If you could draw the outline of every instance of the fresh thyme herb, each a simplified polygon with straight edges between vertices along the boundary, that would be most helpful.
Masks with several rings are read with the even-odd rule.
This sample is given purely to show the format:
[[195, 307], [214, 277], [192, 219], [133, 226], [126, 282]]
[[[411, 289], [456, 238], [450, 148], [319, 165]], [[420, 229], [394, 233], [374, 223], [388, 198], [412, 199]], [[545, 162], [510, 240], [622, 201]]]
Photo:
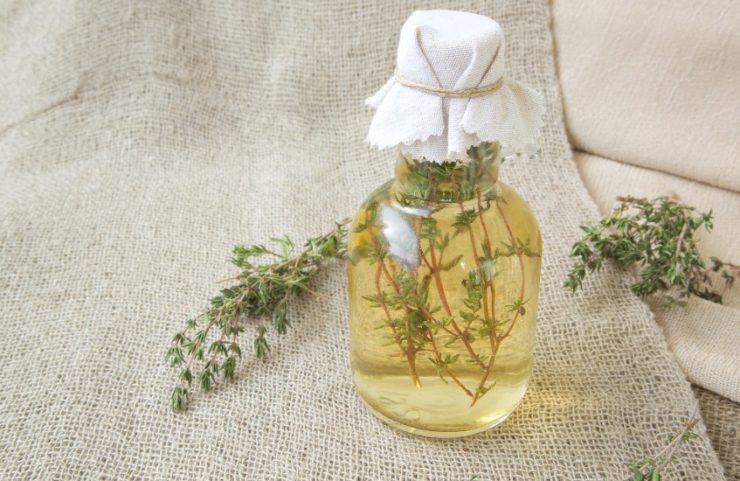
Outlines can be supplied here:
[[693, 429], [699, 421], [696, 413], [689, 422], [684, 427], [681, 432], [673, 437], [657, 456], [650, 458], [637, 459], [628, 461], [627, 465], [629, 472], [629, 481], [661, 481], [666, 473], [666, 469], [675, 456], [679, 447], [686, 442], [692, 441], [700, 437]]
[[[235, 246], [231, 262], [242, 271], [228, 280], [238, 281], [232, 286], [224, 289], [210, 301], [210, 307], [200, 315], [188, 321], [184, 329], [175, 335], [166, 356], [167, 362], [173, 367], [179, 369], [179, 383], [171, 392], [171, 406], [176, 411], [184, 411], [187, 407], [194, 379], [204, 391], [210, 391], [218, 377], [227, 381], [234, 378], [236, 363], [242, 352], [237, 340], [238, 335], [244, 331], [247, 318], [270, 322], [277, 333], [284, 334], [289, 326], [288, 309], [290, 300], [305, 292], [314, 293], [309, 287], [310, 281], [314, 278], [326, 261], [344, 256], [346, 251], [346, 226], [350, 220], [344, 220], [336, 225], [329, 233], [309, 240], [301, 251], [296, 253], [294, 244], [287, 236], [271, 239], [281, 248], [278, 252], [261, 245]], [[254, 352], [257, 358], [265, 359], [269, 348], [266, 337], [266, 328], [261, 322], [257, 327], [257, 335], [254, 341]]]
[[[670, 464], [675, 457], [680, 447], [684, 444], [702, 437], [694, 431], [694, 428], [699, 421], [698, 413], [695, 413], [678, 434], [671, 438], [667, 444], [657, 456], [630, 460], [626, 463], [629, 473], [629, 477], [626, 481], [658, 481], [667, 480], [666, 475]], [[474, 475], [466, 481], [482, 481], [479, 475]]]
[[639, 280], [631, 285], [631, 290], [641, 297], [662, 293], [662, 308], [668, 308], [677, 303], [683, 306], [689, 297], [696, 296], [717, 303], [722, 303], [722, 294], [712, 287], [712, 275], [716, 274], [725, 281], [726, 287], [731, 287], [740, 274], [740, 267], [713, 257], [706, 261], [699, 252], [695, 235], [702, 228], [711, 231], [713, 224], [712, 212], [695, 214], [695, 209], [666, 197], [660, 197], [652, 200], [630, 197], [618, 197], [619, 205], [607, 216], [601, 219], [597, 224], [580, 226], [585, 236], [574, 244], [570, 254], [579, 260], [572, 268], [564, 285], [574, 292], [581, 288], [586, 275], [601, 268], [605, 260], [611, 260], [618, 266], [624, 268], [640, 266]]
[[[439, 163], [410, 157], [405, 157], [401, 172], [397, 172], [397, 178], [402, 176], [404, 180], [397, 198], [400, 204], [408, 207], [413, 206], [426, 205], [430, 203], [463, 202], [474, 198], [476, 194], [476, 187], [483, 182], [495, 182], [498, 169], [497, 165], [499, 161], [500, 145], [494, 142], [486, 142], [468, 149], [469, 162], [465, 163], [450, 160]], [[469, 217], [465, 217], [464, 222], [473, 222]]]

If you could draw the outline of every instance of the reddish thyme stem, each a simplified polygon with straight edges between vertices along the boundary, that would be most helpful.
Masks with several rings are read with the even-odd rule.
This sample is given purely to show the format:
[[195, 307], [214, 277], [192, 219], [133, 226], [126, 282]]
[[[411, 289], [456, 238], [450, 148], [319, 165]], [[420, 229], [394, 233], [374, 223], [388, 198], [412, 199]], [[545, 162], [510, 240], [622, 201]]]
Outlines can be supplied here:
[[[446, 372], [455, 383], [464, 391], [466, 395], [472, 398], [474, 397], [473, 393], [466, 387], [452, 371], [449, 367], [446, 370]], [[435, 357], [439, 363], [442, 363], [442, 358], [437, 347], [436, 342], [430, 331], [429, 333], [429, 337]]]
[[[483, 393], [483, 389], [493, 367], [498, 349], [502, 341], [509, 336], [517, 321], [521, 313], [521, 308], [516, 310], [512, 319], [506, 331], [503, 335], [496, 337], [495, 332], [495, 326], [492, 330], [491, 346], [492, 350], [492, 355], [481, 379], [472, 402], [470, 406], [474, 406]], [[497, 200], [496, 206], [501, 216], [512, 243], [512, 247], [515, 251], [517, 256], [520, 268], [520, 292], [518, 301], [520, 305], [523, 300], [525, 288], [525, 277], [524, 264], [521, 251], [516, 246], [516, 241], [513, 232], [504, 213]]]
[[402, 352], [406, 354], [409, 365], [409, 373], [415, 385], [419, 387], [420, 383], [413, 358], [409, 358], [408, 354], [408, 350], [404, 348], [402, 341], [393, 322], [392, 316], [382, 295], [380, 280], [382, 272], [382, 267], [379, 262], [374, 280], [376, 292], [379, 298], [379, 302], [384, 312], [394, 339]]
[[[382, 303], [391, 326], [393, 333], [403, 352], [405, 352], [409, 366], [409, 370], [412, 381], [417, 387], [421, 387], [421, 383], [416, 369], [415, 360], [415, 356], [416, 352], [407, 328], [406, 345], [405, 350], [400, 342], [400, 337], [398, 337], [394, 326], [392, 326], [392, 318], [383, 300]], [[378, 257], [378, 272], [376, 276], [376, 288], [379, 296], [382, 301], [382, 291], [380, 288], [380, 272], [384, 273], [387, 280], [392, 286], [398, 295], [401, 291], [400, 288], [388, 271], [383, 258], [381, 249], [370, 227], [368, 226], [369, 235], [375, 251]], [[404, 305], [408, 313], [408, 307], [404, 304]]]
[[[476, 266], [479, 272], [481, 272], [480, 267], [481, 267], [480, 260], [477, 249], [475, 237], [471, 223], [468, 227], [468, 232]], [[488, 300], [484, 293], [482, 297], [484, 317], [486, 319], [490, 319], [489, 315], [490, 315]], [[462, 200], [459, 200], [458, 203], [461, 214], [465, 212], [464, 206]], [[482, 211], [480, 208], [480, 201], [479, 203], [479, 213], [478, 218], [481, 219], [481, 223], [483, 223], [482, 216]], [[466, 333], [470, 326], [471, 321], [469, 321], [466, 327]], [[486, 239], [487, 237], [487, 231], [486, 233]], [[488, 284], [487, 280], [485, 284]]]
[[[484, 237], [489, 254], [493, 253], [492, 245], [487, 227], [484, 218], [482, 205], [480, 188], [476, 188], [476, 193], [478, 208], [481, 213], [479, 217], [481, 222], [482, 230], [483, 228]], [[495, 321], [496, 315], [495, 299], [496, 295], [495, 290], [495, 265], [492, 265], [491, 270], [492, 268], [490, 283], [490, 301], [491, 319]]]
[[[519, 303], [523, 302], [525, 287], [525, 276], [524, 263], [521, 249], [516, 247], [516, 242], [512, 230], [500, 205], [497, 203], [496, 205], [501, 215], [507, 230], [518, 259], [521, 275], [520, 286]], [[507, 330], [499, 339], [499, 342], [509, 336], [515, 325], [521, 311], [522, 310], [517, 310], [514, 317]]]
[[[485, 368], [485, 364], [481, 361], [480, 357], [476, 354], [471, 345], [467, 335], [467, 328], [465, 331], [461, 330], [458, 324], [454, 318], [451, 309], [447, 300], [436, 257], [434, 245], [430, 241], [430, 251], [431, 263], [426, 260], [426, 256], [422, 255], [425, 262], [430, 270], [435, 282], [435, 286], [437, 290], [444, 309], [447, 315], [452, 317], [451, 324], [455, 335], [461, 339], [472, 359], [481, 367]], [[439, 254], [441, 259], [442, 253]]]

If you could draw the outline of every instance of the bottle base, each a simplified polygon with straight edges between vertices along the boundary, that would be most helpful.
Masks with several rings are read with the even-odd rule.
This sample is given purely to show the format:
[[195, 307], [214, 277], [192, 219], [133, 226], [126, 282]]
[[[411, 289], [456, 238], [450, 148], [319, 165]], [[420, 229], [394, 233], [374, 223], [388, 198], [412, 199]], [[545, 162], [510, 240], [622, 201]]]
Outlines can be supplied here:
[[377, 410], [360, 395], [360, 397], [367, 408], [373, 415], [388, 425], [393, 428], [416, 436], [444, 439], [458, 438], [470, 436], [492, 429], [506, 421], [513, 411], [507, 413], [484, 425], [474, 429], [462, 431], [438, 431], [418, 428], [406, 425], [388, 417]]

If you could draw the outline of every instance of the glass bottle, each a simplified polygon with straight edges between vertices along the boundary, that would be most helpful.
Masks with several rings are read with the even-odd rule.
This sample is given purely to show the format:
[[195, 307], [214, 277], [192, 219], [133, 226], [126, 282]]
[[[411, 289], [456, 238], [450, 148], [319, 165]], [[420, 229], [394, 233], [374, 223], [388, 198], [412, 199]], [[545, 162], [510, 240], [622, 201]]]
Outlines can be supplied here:
[[415, 434], [437, 437], [454, 437], [474, 434], [503, 422], [523, 399], [531, 373], [539, 285], [541, 240], [536, 220], [527, 204], [508, 186], [497, 180], [502, 151], [498, 143], [483, 143], [468, 150], [468, 159], [436, 163], [400, 155], [395, 177], [372, 193], [355, 216], [349, 239], [349, 299], [351, 360], [354, 382], [359, 393], [373, 413], [391, 426]]

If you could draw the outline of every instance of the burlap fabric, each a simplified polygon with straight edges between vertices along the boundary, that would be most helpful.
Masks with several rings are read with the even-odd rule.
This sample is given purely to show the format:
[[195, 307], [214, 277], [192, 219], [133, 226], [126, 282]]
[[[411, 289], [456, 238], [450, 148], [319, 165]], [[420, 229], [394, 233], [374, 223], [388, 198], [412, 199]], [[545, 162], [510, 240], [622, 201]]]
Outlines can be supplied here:
[[[244, 360], [238, 382], [196, 399], [189, 414], [173, 415], [166, 400], [175, 375], [162, 362], [171, 335], [215, 291], [214, 281], [232, 272], [224, 261], [233, 243], [260, 241], [282, 232], [299, 239], [327, 230], [333, 220], [349, 215], [371, 189], [390, 175], [392, 153], [373, 153], [363, 142], [371, 114], [361, 102], [391, 74], [399, 26], [416, 4], [387, 1], [282, 3], [109, 1], [93, 4], [5, 2], [0, 9], [0, 301], [3, 333], [0, 366], [0, 479], [271, 479], [464, 480], [625, 479], [625, 459], [658, 451], [694, 409], [696, 400], [644, 304], [628, 293], [628, 277], [609, 269], [594, 277], [584, 293], [573, 298], [560, 287], [568, 264], [568, 246], [578, 234], [578, 224], [596, 218], [598, 211], [579, 180], [563, 130], [545, 1], [448, 3], [497, 18], [507, 33], [509, 74], [541, 91], [548, 107], [540, 160], [506, 163], [502, 176], [528, 199], [540, 220], [545, 246], [535, 374], [525, 402], [507, 423], [487, 434], [455, 441], [426, 440], [399, 434], [370, 416], [352, 389], [348, 359], [344, 266], [335, 265], [316, 288], [329, 294], [325, 301], [297, 304], [290, 333], [274, 342], [269, 362]], [[722, 469], [707, 439], [688, 445], [673, 465], [675, 480], [723, 480]]]
[[[575, 149], [574, 157], [585, 185], [602, 212], [612, 210], [617, 195], [655, 196], [668, 194], [702, 211], [712, 210], [716, 224], [711, 234], [700, 233], [702, 254], [739, 262], [740, 186], [737, 140], [740, 133], [740, 61], [740, 38], [735, 34], [740, 12], [740, 5], [734, 0], [713, 0], [699, 4], [686, 0], [668, 3], [632, 1], [617, 4], [579, 0], [559, 0], [551, 5], [558, 71], [569, 133]], [[727, 479], [740, 481], [740, 403], [740, 383], [740, 294], [737, 289], [724, 292], [722, 306], [693, 298], [687, 308], [667, 311], [655, 308], [655, 316], [679, 364], [691, 381], [731, 399], [725, 399], [705, 389], [697, 388], [709, 436], [725, 469]]]
[[731, 481], [740, 481], [740, 404], [730, 400], [698, 386], [693, 386], [699, 400], [703, 417], [707, 427], [707, 435], [715, 448], [719, 459], [725, 470], [726, 480]]
[[[672, 196], [705, 212], [711, 210], [716, 218], [712, 233], [700, 232], [700, 250], [705, 257], [716, 256], [732, 263], [740, 263], [740, 147], [740, 36], [736, 35], [740, 17], [740, 3], [735, 0], [710, 0], [701, 4], [687, 0], [666, 3], [625, 0], [618, 4], [577, 0], [559, 0], [552, 4], [554, 40], [567, 129], [576, 150], [575, 159], [588, 190], [603, 213], [613, 209], [616, 195]], [[736, 289], [723, 293], [723, 306], [695, 298], [687, 309], [653, 310], [680, 365], [693, 382], [740, 403], [740, 292]]]
[[[740, 402], [740, 306], [740, 289], [726, 289], [721, 282], [716, 285], [723, 294], [723, 305], [696, 298], [690, 299], [686, 307], [666, 311], [660, 308], [661, 298], [650, 299], [650, 303], [656, 318], [678, 363], [691, 381], [735, 401]], [[716, 226], [711, 233], [702, 230], [699, 234], [701, 253], [707, 258], [714, 256], [734, 262], [740, 262], [734, 258], [740, 253], [740, 238], [737, 233], [740, 222], [740, 193], [714, 187], [672, 175], [618, 162], [582, 152], [575, 152], [574, 157], [588, 190], [603, 213], [611, 211], [618, 195], [632, 195], [640, 197], [656, 197], [660, 195], [671, 195], [703, 212], [712, 211]]]

